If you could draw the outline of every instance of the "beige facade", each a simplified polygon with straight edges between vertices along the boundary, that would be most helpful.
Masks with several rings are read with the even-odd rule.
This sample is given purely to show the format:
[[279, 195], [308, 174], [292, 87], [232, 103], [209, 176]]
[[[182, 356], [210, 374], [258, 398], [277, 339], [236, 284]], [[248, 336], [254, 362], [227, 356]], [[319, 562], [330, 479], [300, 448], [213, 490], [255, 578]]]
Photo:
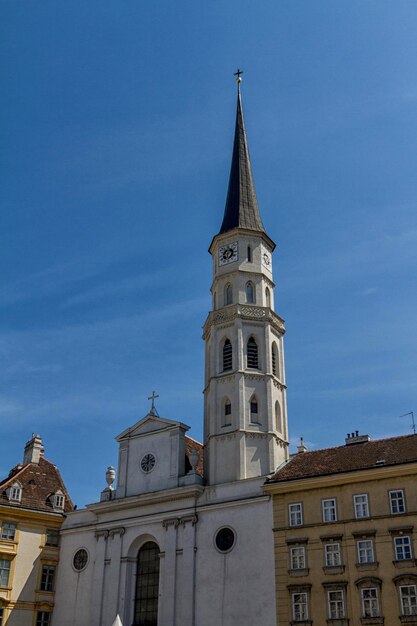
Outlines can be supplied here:
[[25, 447], [23, 463], [12, 468], [8, 477], [0, 482], [0, 626], [50, 626], [54, 603], [56, 571], [59, 559], [59, 532], [66, 513], [74, 509], [56, 466], [44, 459], [42, 439], [35, 434]]
[[37, 622], [49, 620], [44, 614], [51, 614], [54, 604], [54, 577], [59, 558], [58, 535], [62, 520], [60, 515], [14, 508], [2, 505], [0, 511], [0, 624], [11, 626], [37, 626]]
[[[274, 476], [274, 482], [265, 486], [265, 490], [273, 496], [277, 609], [278, 626], [293, 624], [335, 625], [384, 624], [388, 626], [403, 624], [417, 625], [417, 570], [416, 566], [417, 532], [417, 462], [406, 462], [398, 455], [398, 464], [386, 466], [383, 457], [371, 467], [323, 475], [294, 477], [280, 481], [280, 471]], [[353, 445], [350, 453], [354, 456], [357, 451]], [[304, 452], [295, 456], [313, 454]]]

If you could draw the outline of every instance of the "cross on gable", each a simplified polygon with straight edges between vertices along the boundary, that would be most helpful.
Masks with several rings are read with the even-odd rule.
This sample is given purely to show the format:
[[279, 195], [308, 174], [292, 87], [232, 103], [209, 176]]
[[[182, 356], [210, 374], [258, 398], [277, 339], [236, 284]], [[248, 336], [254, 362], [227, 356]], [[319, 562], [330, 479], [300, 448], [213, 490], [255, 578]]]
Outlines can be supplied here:
[[151, 396], [147, 397], [149, 398], [147, 399], [152, 401], [151, 409], [150, 410], [150, 414], [154, 415], [156, 414], [155, 403], [155, 399], [160, 397], [158, 393], [157, 395], [155, 391], [153, 391]]

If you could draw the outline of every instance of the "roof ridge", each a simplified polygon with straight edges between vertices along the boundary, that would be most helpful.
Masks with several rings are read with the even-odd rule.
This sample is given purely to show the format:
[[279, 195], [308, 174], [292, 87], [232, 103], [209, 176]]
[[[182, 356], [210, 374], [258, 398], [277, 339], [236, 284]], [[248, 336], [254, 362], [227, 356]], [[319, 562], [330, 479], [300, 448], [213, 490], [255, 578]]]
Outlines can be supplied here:
[[[364, 446], [365, 445], [370, 445], [381, 442], [385, 441], [389, 441], [401, 439], [411, 438], [417, 435], [417, 434], [409, 434], [407, 435], [399, 435], [392, 437], [383, 438], [377, 439], [371, 439], [368, 441], [358, 442], [357, 446], [358, 445]], [[331, 446], [323, 448], [319, 448], [314, 450], [308, 450], [302, 453], [303, 455], [307, 454], [318, 453], [327, 450], [345, 449], [349, 449], [356, 444], [350, 444], [348, 447], [345, 443], [337, 446]], [[290, 459], [291, 460], [297, 457], [299, 453], [295, 453]]]

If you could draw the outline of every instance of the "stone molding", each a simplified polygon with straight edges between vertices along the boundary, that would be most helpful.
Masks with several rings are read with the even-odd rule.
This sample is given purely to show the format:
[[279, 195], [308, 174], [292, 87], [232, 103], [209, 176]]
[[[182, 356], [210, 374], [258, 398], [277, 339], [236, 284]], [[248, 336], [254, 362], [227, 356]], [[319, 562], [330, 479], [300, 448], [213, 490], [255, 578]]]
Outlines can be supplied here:
[[162, 525], [167, 532], [169, 526], [174, 526], [175, 529], [182, 525], [184, 528], [187, 523], [191, 523], [193, 527], [197, 524], [198, 520], [198, 516], [196, 513], [180, 517], [174, 517], [165, 519], [162, 521]]
[[233, 304], [210, 312], [204, 326], [203, 339], [206, 339], [211, 326], [231, 322], [238, 318], [257, 321], [258, 320], [269, 322], [274, 329], [281, 335], [285, 334], [285, 321], [275, 313], [271, 308], [245, 304]]

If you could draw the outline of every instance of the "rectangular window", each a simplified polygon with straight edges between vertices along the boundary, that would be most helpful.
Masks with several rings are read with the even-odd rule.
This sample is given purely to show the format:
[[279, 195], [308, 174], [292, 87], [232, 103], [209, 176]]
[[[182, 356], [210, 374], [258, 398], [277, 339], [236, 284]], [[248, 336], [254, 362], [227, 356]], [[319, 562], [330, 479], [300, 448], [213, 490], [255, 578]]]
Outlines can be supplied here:
[[402, 615], [407, 616], [413, 616], [417, 615], [417, 592], [416, 585], [407, 585], [403, 586], [400, 586], [400, 590], [401, 606]]
[[303, 524], [302, 511], [302, 503], [295, 503], [289, 505], [289, 522], [290, 526], [299, 526]]
[[59, 542], [59, 531], [55, 529], [46, 529], [46, 545], [51, 546], [58, 546]]
[[378, 592], [377, 588], [365, 588], [361, 590], [362, 606], [362, 616], [366, 618], [379, 617], [380, 615]]
[[345, 611], [344, 590], [335, 590], [333, 591], [328, 591], [328, 601], [329, 619], [341, 619], [345, 618]]
[[8, 540], [13, 541], [15, 538], [16, 525], [15, 524], [7, 523], [3, 523], [3, 525], [1, 531], [1, 535], [0, 535], [2, 540]]
[[0, 626], [3, 626], [4, 620], [4, 608], [0, 608]]
[[9, 582], [10, 571], [11, 563], [10, 559], [0, 559], [0, 587], [7, 587]]
[[368, 494], [360, 494], [358, 495], [354, 495], [354, 507], [355, 515], [356, 519], [366, 518], [369, 517]]
[[323, 522], [332, 522], [337, 521], [336, 506], [336, 501], [335, 497], [330, 499], [326, 499], [322, 501], [323, 517]]
[[325, 565], [328, 567], [341, 566], [341, 556], [340, 543], [336, 542], [334, 543], [330, 543], [325, 545], [324, 550], [325, 548]]
[[306, 591], [299, 593], [292, 593], [292, 607], [293, 619], [295, 622], [299, 622], [304, 621], [308, 619], [308, 600]]
[[305, 569], [306, 565], [306, 561], [305, 548], [304, 546], [294, 546], [290, 548], [290, 565], [291, 569]]
[[49, 565], [43, 565], [42, 568], [41, 583], [41, 587], [40, 587], [42, 591], [53, 591], [53, 585], [55, 573], [55, 566]]
[[404, 490], [395, 490], [389, 492], [391, 512], [393, 514], [400, 514], [405, 512], [405, 507]]
[[21, 499], [21, 495], [22, 491], [20, 487], [14, 486], [10, 488], [10, 494], [9, 499], [12, 501], [20, 501]]
[[42, 611], [38, 611], [37, 614], [36, 622], [36, 626], [49, 626], [50, 624], [50, 612]]
[[407, 536], [394, 537], [395, 557], [397, 561], [405, 560], [409, 560], [412, 558], [411, 541], [411, 537]]
[[369, 563], [374, 563], [374, 553], [373, 540], [369, 539], [370, 540], [361, 540], [357, 542], [358, 563], [362, 564]]

